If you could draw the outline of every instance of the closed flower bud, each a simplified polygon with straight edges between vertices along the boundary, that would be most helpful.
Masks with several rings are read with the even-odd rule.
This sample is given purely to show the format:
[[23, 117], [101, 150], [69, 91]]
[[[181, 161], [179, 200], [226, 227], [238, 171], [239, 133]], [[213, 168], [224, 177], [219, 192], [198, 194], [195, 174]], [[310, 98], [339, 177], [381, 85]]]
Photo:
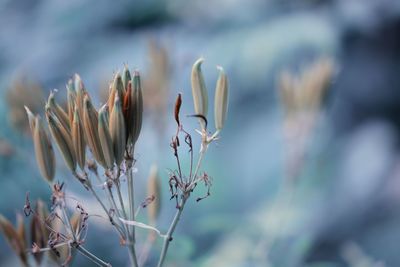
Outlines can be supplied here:
[[115, 99], [118, 97], [122, 101], [123, 101], [125, 93], [125, 91], [121, 76], [119, 73], [117, 73], [114, 78], [111, 88], [110, 95], [108, 100], [108, 104], [110, 112], [111, 113], [114, 107], [115, 101]]
[[134, 145], [135, 144], [140, 134], [141, 129], [142, 125], [143, 107], [143, 98], [141, 85], [141, 81], [139, 72], [135, 71], [134, 74], [133, 81], [132, 102], [132, 118], [131, 139]]
[[83, 110], [84, 98], [86, 94], [86, 91], [83, 83], [79, 75], [77, 74], [75, 74], [73, 78], [74, 80], [74, 87], [76, 94], [76, 98], [75, 102], [80, 116], [83, 117]]
[[113, 147], [115, 160], [118, 167], [120, 165], [123, 159], [126, 146], [126, 134], [125, 123], [123, 114], [121, 101], [119, 97], [116, 97], [113, 110], [111, 111], [109, 124], [110, 126], [110, 130], [111, 138], [113, 142]]
[[102, 167], [111, 169], [114, 163], [114, 153], [113, 144], [110, 133], [108, 125], [109, 125], [108, 111], [108, 107], [106, 105], [101, 108], [99, 112], [98, 127], [99, 137], [105, 162], [105, 166]]
[[74, 88], [74, 84], [71, 78], [66, 85], [67, 91], [67, 95], [68, 111], [68, 115], [71, 126], [73, 122], [76, 103], [76, 92]]
[[84, 98], [83, 121], [84, 130], [85, 134], [85, 139], [93, 155], [97, 162], [104, 166], [105, 166], [105, 163], [98, 132], [98, 116], [97, 112], [93, 106], [87, 94]]
[[154, 197], [154, 198], [153, 202], [149, 204], [147, 208], [148, 210], [148, 215], [149, 221], [151, 225], [155, 225], [157, 219], [160, 212], [161, 200], [161, 194], [159, 177], [158, 173], [158, 169], [156, 165], [151, 166], [150, 174], [148, 180], [147, 191], [147, 195], [150, 197]]
[[222, 67], [217, 67], [220, 72], [216, 87], [215, 96], [214, 110], [215, 120], [215, 126], [218, 131], [222, 130], [223, 127], [226, 119], [228, 108], [228, 84], [227, 77]]
[[33, 134], [35, 126], [35, 122], [36, 118], [35, 116], [27, 106], [24, 106], [25, 109], [27, 114], [30, 127], [31, 131], [32, 135]]
[[[207, 89], [205, 84], [203, 75], [201, 69], [201, 65], [204, 60], [203, 58], [199, 58], [194, 64], [192, 68], [191, 76], [192, 92], [194, 104], [194, 107], [196, 115], [200, 115], [206, 117], [207, 117], [208, 109], [208, 100]], [[202, 120], [200, 120], [201, 125], [204, 130], [205, 127], [205, 122]]]
[[126, 131], [126, 137], [127, 139], [130, 135], [132, 131], [133, 117], [134, 112], [133, 109], [132, 89], [132, 83], [133, 82], [129, 81], [126, 93], [124, 97], [123, 104], [123, 113], [125, 121]]
[[55, 159], [53, 147], [42, 123], [40, 117], [37, 116], [35, 119], [33, 135], [33, 140], [36, 158], [39, 169], [42, 176], [49, 182], [53, 180], [55, 173]]
[[122, 80], [123, 86], [125, 93], [128, 89], [128, 84], [131, 80], [131, 75], [129, 70], [127, 66], [125, 64], [122, 76]]
[[48, 101], [46, 105], [46, 109], [50, 109], [50, 110], [57, 118], [62, 124], [67, 131], [70, 132], [70, 124], [68, 115], [56, 102], [54, 96], [54, 92], [51, 92], [49, 96]]
[[65, 128], [62, 124], [53, 113], [47, 111], [46, 114], [47, 119], [50, 131], [63, 157], [66, 164], [71, 171], [75, 173], [76, 167], [76, 158], [71, 136], [69, 132]]
[[72, 134], [71, 132], [72, 138], [73, 146], [76, 156], [77, 162], [81, 169], [84, 170], [85, 164], [85, 151], [86, 145], [84, 137], [84, 132], [82, 122], [78, 113], [77, 109], [75, 109], [74, 114], [74, 116], [72, 124]]

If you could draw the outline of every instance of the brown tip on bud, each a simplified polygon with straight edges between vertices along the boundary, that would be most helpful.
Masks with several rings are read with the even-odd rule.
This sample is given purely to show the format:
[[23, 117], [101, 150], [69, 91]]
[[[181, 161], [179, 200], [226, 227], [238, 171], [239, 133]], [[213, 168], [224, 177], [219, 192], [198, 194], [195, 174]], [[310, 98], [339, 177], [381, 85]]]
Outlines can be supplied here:
[[178, 125], [179, 126], [180, 126], [180, 122], [179, 115], [182, 102], [181, 94], [179, 93], [175, 103], [174, 116], [176, 121]]

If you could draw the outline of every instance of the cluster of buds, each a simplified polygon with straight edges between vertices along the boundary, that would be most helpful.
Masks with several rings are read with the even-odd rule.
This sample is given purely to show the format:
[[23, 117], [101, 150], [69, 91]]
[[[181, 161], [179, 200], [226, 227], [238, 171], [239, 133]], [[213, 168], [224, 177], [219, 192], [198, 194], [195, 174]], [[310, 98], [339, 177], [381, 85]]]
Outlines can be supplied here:
[[[201, 68], [204, 59], [200, 57], [194, 64], [192, 68], [191, 76], [192, 92], [195, 112], [194, 116], [199, 118], [201, 129], [200, 133], [202, 137], [202, 150], [206, 150], [208, 146], [212, 141], [216, 140], [225, 123], [228, 110], [228, 82], [226, 74], [221, 66], [216, 66], [219, 71], [219, 76], [216, 85], [214, 103], [214, 112], [215, 132], [210, 136], [207, 129], [208, 123], [207, 114], [208, 116], [208, 94]], [[178, 126], [180, 122], [177, 120]]]
[[[126, 66], [122, 74], [116, 74], [110, 86], [108, 101], [98, 111], [93, 105], [89, 94], [86, 90], [81, 79], [77, 74], [67, 83], [68, 107], [66, 111], [56, 102], [54, 92], [51, 92], [45, 107], [45, 114], [50, 132], [67, 166], [74, 175], [80, 178], [81, 182], [85, 182], [85, 177], [77, 172], [78, 166], [85, 173], [86, 161], [86, 145], [89, 149], [95, 161], [107, 170], [111, 170], [115, 167], [119, 169], [124, 158], [133, 159], [133, 149], [141, 131], [143, 107], [142, 92], [139, 73], [135, 71], [132, 77]], [[41, 174], [49, 183], [53, 180], [55, 172], [55, 159], [51, 142], [39, 115], [35, 115], [26, 107], [34, 142], [36, 157]]]
[[313, 131], [316, 120], [319, 113], [328, 88], [334, 74], [335, 69], [333, 61], [328, 58], [321, 58], [316, 61], [305, 69], [301, 74], [297, 76], [285, 71], [281, 74], [278, 88], [280, 93], [282, 105], [285, 113], [284, 124], [284, 132], [288, 150], [289, 150], [287, 162], [287, 175], [289, 180], [295, 179], [299, 174], [303, 164], [305, 153], [306, 144]]

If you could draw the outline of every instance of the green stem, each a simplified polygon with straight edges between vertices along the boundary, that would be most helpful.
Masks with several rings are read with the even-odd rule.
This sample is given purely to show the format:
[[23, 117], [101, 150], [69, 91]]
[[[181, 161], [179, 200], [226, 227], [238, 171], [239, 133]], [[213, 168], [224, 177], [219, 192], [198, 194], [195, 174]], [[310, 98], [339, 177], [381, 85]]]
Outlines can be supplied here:
[[162, 249], [157, 267], [162, 267], [165, 260], [169, 245], [172, 240], [172, 236], [179, 221], [185, 204], [188, 197], [183, 196], [183, 197], [179, 205], [179, 207], [176, 213], [167, 233], [165, 237], [164, 238]]
[[[129, 220], [133, 221], [135, 220], [134, 201], [134, 190], [132, 168], [132, 164], [129, 165], [131, 166], [128, 166], [127, 174], [128, 188], [129, 205], [130, 211], [130, 215]], [[131, 228], [132, 235], [132, 239], [134, 243], [135, 241], [135, 228], [133, 225]]]
[[78, 245], [74, 247], [83, 255], [99, 266], [104, 267], [111, 267], [111, 264], [105, 262], [94, 255], [87, 250], [83, 247], [79, 245]]

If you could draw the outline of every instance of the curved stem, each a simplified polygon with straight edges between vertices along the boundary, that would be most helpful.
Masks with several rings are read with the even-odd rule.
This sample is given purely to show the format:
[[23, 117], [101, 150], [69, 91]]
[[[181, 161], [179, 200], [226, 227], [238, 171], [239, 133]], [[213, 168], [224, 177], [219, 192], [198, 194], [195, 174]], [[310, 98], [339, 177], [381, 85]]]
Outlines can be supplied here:
[[163, 264], [169, 247], [169, 245], [172, 240], [172, 236], [179, 221], [185, 204], [187, 199], [184, 195], [179, 205], [179, 207], [176, 213], [167, 233], [164, 239], [163, 245], [159, 260], [157, 267], [162, 267]]

